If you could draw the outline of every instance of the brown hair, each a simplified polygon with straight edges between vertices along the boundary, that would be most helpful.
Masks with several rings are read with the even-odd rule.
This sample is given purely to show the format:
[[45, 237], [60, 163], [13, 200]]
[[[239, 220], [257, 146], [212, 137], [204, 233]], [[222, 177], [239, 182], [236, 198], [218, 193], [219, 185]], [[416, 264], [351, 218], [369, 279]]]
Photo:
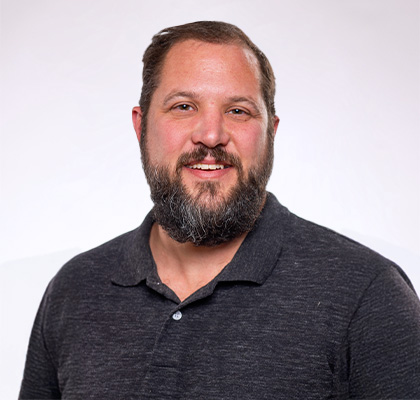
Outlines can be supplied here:
[[261, 74], [261, 90], [270, 121], [275, 114], [274, 98], [275, 92], [275, 77], [271, 66], [267, 58], [263, 53], [248, 37], [244, 32], [234, 25], [223, 22], [211, 21], [200, 21], [167, 28], [162, 30], [152, 37], [152, 42], [146, 50], [143, 56], [143, 84], [139, 104], [142, 110], [142, 137], [145, 130], [148, 111], [151, 101], [152, 96], [159, 84], [160, 75], [162, 70], [165, 57], [174, 44], [191, 39], [210, 43], [227, 44], [235, 43], [246, 47], [250, 49], [257, 59]]

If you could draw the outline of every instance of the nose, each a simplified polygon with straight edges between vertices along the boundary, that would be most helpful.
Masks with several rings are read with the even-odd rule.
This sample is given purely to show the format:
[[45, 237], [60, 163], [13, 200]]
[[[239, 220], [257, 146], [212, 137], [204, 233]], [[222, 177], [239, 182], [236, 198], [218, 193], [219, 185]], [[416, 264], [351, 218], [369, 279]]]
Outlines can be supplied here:
[[214, 148], [219, 145], [224, 146], [228, 144], [230, 137], [226, 129], [224, 121], [224, 116], [222, 112], [217, 110], [202, 110], [198, 123], [193, 132], [191, 138], [194, 144], [202, 144], [209, 148]]

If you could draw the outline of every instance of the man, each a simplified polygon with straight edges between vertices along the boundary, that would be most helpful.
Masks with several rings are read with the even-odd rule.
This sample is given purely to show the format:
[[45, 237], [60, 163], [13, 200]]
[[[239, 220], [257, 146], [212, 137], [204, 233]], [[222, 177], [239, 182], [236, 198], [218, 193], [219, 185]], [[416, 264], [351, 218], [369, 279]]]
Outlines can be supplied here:
[[216, 22], [199, 22], [166, 29], [157, 34], [144, 54], [143, 86], [139, 107], [133, 108], [133, 123], [140, 145], [143, 165], [155, 207], [139, 228], [77, 257], [66, 264], [49, 285], [34, 324], [20, 398], [113, 399], [147, 398], [166, 399], [317, 399], [321, 398], [420, 399], [420, 303], [408, 279], [396, 265], [357, 243], [293, 215], [265, 190], [272, 169], [274, 136], [279, 122], [274, 109], [274, 75], [266, 57], [237, 26]]

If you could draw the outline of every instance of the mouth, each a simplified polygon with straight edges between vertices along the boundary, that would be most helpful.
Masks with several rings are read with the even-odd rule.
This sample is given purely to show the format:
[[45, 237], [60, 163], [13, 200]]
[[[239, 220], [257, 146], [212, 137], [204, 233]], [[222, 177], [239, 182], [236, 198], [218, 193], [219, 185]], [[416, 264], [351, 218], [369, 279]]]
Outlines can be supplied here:
[[224, 164], [216, 164], [198, 163], [192, 163], [184, 166], [188, 167], [187, 168], [191, 169], [208, 171], [209, 170], [221, 170], [232, 167], [230, 166], [232, 165]]
[[200, 145], [191, 152], [182, 154], [179, 158], [177, 164], [177, 170], [179, 171], [183, 168], [187, 169], [196, 176], [207, 179], [220, 177], [229, 172], [229, 169], [236, 169], [241, 170], [241, 164], [239, 158], [232, 154], [227, 153], [225, 149], [221, 147], [209, 148], [203, 145]]

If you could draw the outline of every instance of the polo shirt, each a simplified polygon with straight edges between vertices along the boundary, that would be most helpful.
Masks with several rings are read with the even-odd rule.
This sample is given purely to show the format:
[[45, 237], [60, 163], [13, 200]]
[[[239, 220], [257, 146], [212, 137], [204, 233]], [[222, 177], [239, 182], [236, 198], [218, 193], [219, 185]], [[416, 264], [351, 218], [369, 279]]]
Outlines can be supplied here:
[[409, 280], [398, 266], [378, 254], [347, 238], [295, 216], [269, 194], [261, 215], [232, 260], [212, 281], [181, 302], [173, 291], [160, 281], [149, 245], [149, 233], [154, 220], [150, 213], [139, 228], [78, 256], [67, 263], [50, 282], [42, 301], [32, 331], [20, 395], [21, 399], [341, 399], [353, 398], [386, 399], [420, 399], [420, 303]]

